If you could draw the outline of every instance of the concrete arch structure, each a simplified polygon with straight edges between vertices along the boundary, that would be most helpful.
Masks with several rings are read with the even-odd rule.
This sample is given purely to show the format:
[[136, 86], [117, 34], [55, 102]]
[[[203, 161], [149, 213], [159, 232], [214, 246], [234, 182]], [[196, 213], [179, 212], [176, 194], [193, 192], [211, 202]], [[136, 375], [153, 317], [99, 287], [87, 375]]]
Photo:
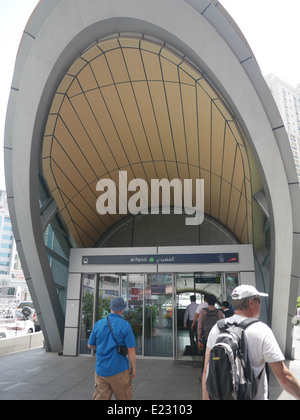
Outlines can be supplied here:
[[251, 50], [237, 27], [218, 1], [200, 0], [76, 0], [57, 0], [50, 2], [41, 0], [25, 29], [18, 54], [8, 107], [5, 134], [5, 162], [8, 201], [16, 240], [28, 286], [36, 304], [48, 350], [60, 351], [63, 345], [64, 315], [56, 293], [55, 284], [49, 264], [43, 237], [43, 229], [58, 209], [53, 201], [42, 219], [39, 201], [39, 181], [41, 145], [53, 99], [61, 82], [74, 61], [96, 41], [118, 34], [143, 35], [163, 42], [202, 72], [222, 97], [233, 113], [246, 138], [258, 168], [258, 177], [262, 182], [270, 222], [271, 242], [270, 322], [277, 338], [287, 357], [291, 357], [291, 324], [300, 274], [299, 258], [300, 242], [299, 187], [291, 151], [281, 118]]

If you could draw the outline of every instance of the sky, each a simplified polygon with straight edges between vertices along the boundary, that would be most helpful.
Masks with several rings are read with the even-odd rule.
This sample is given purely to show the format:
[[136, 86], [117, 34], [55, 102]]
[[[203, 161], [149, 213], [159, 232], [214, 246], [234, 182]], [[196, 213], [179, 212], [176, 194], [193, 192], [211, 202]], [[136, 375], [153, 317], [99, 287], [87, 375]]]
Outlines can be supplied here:
[[[264, 76], [273, 73], [295, 88], [300, 82], [299, 28], [300, 22], [300, 0], [243, 0], [221, 0], [222, 4], [236, 22], [245, 36], [252, 49]], [[31, 14], [39, 0], [0, 0], [0, 38], [2, 55], [0, 73], [0, 189], [5, 189], [3, 153], [3, 145], [6, 111], [13, 73], [16, 55], [24, 28]]]

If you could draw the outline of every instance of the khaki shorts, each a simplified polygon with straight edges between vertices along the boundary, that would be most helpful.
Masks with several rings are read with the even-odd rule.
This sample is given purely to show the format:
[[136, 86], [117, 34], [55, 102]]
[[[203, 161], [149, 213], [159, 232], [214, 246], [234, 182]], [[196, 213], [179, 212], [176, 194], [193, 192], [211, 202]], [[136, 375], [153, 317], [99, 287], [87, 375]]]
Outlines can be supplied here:
[[93, 400], [110, 400], [113, 393], [117, 401], [118, 400], [132, 400], [132, 383], [130, 375], [130, 371], [129, 369], [116, 375], [107, 377], [103, 377], [99, 376], [95, 373], [95, 390], [93, 396]]

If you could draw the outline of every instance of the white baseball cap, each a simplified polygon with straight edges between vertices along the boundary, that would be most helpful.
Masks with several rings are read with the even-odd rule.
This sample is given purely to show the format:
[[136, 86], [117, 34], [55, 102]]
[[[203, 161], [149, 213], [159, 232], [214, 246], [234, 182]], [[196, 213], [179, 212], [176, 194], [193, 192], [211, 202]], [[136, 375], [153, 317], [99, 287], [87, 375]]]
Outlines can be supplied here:
[[243, 285], [236, 287], [233, 291], [231, 296], [233, 300], [238, 300], [243, 299], [248, 297], [257, 296], [262, 296], [266, 297], [269, 295], [268, 294], [260, 292], [254, 287], [250, 285]]

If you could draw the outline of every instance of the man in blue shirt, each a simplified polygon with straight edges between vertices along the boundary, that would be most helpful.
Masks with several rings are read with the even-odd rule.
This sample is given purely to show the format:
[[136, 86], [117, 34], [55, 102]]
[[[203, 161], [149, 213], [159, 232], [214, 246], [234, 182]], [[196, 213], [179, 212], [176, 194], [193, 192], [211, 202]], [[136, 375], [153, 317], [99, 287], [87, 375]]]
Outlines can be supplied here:
[[[111, 325], [112, 332], [111, 332], [107, 318], [101, 319], [95, 324], [88, 343], [88, 347], [92, 349], [96, 349], [96, 354], [95, 391], [93, 395], [93, 399], [98, 400], [110, 400], [113, 393], [117, 400], [131, 400], [132, 396], [132, 380], [136, 375], [136, 355], [135, 348], [136, 344], [132, 329], [129, 323], [123, 319], [122, 315], [126, 305], [123, 298], [116, 298], [111, 301], [110, 305], [111, 313], [108, 317]], [[128, 351], [128, 358], [117, 352], [117, 345], [127, 347]], [[130, 360], [131, 369], [129, 369], [129, 362]]]

